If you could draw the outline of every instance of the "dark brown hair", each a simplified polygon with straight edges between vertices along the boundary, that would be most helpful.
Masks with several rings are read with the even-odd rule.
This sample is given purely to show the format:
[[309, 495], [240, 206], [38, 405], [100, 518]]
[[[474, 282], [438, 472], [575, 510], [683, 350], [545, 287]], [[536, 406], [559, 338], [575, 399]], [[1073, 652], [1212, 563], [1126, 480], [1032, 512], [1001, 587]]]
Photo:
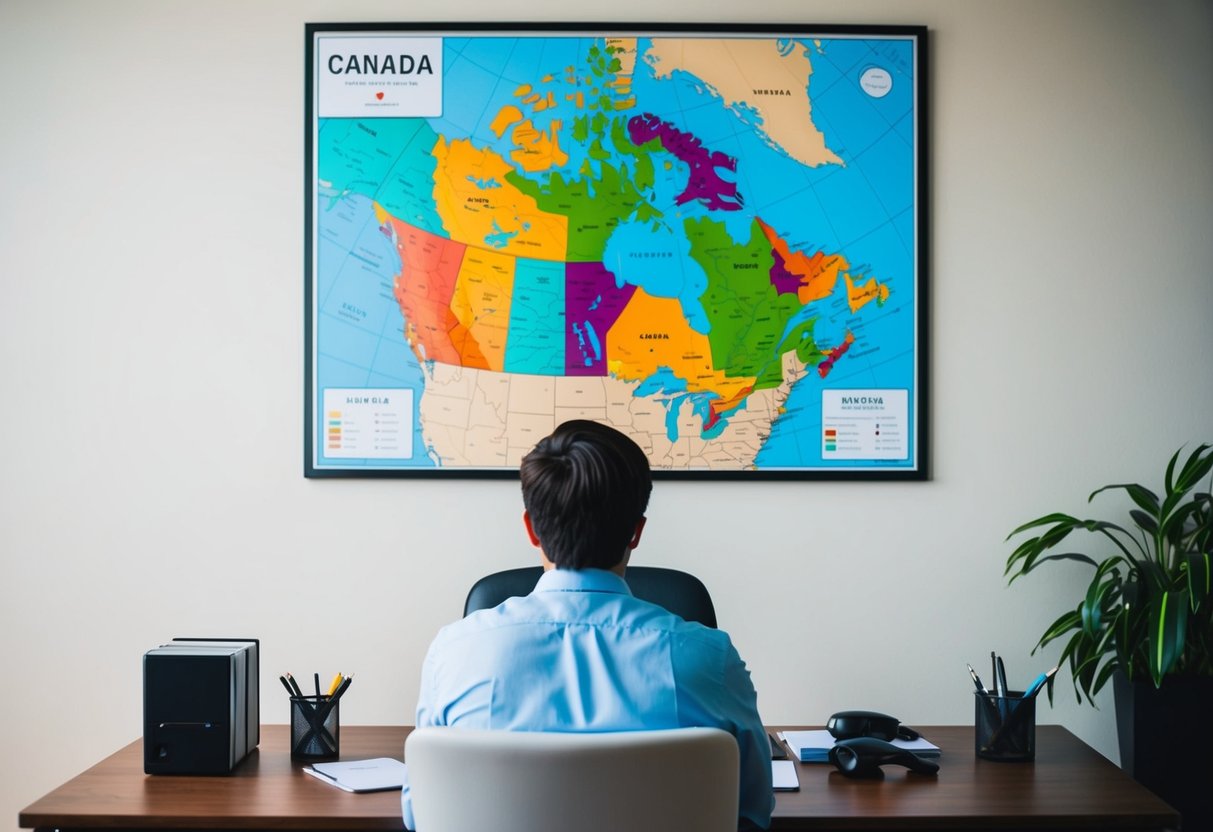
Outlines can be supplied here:
[[646, 509], [653, 484], [647, 456], [633, 440], [613, 428], [585, 419], [563, 423], [523, 458], [520, 468], [523, 502], [545, 555], [559, 568], [580, 569], [589, 568], [610, 569], [619, 563]]

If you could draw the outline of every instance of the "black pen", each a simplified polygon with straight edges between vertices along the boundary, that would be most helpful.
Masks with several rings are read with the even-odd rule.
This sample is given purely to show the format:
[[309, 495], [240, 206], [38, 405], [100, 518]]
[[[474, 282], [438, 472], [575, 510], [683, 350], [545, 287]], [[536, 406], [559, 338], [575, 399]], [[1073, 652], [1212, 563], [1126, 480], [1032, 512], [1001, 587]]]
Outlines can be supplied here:
[[989, 692], [984, 686], [971, 664], [965, 662], [977, 691], [987, 696]]
[[998, 709], [1001, 717], [1004, 721], [1004, 725], [1010, 713], [1010, 704], [1008, 700], [1008, 690], [1006, 680], [1005, 665], [1001, 657], [996, 657], [996, 676], [995, 680], [998, 705]]
[[300, 688], [290, 672], [286, 673], [286, 678], [290, 686], [293, 690], [293, 695], [301, 698], [304, 696]]
[[280, 681], [283, 686], [286, 690], [289, 696], [294, 697], [295, 693], [294, 691], [288, 682], [286, 676], [280, 676]]
[[315, 694], [318, 701], [321, 697], [320, 682], [318, 671], [314, 675], [314, 682]]

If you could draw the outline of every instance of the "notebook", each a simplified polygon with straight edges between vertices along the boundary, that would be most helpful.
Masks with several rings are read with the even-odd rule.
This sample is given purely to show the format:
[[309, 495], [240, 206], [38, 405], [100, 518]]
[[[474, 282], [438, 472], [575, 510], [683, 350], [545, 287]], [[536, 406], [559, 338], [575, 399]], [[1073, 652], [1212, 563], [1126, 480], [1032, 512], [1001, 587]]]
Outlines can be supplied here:
[[357, 793], [401, 789], [406, 781], [406, 766], [403, 762], [390, 758], [374, 758], [364, 760], [318, 763], [302, 768], [304, 772], [345, 791]]

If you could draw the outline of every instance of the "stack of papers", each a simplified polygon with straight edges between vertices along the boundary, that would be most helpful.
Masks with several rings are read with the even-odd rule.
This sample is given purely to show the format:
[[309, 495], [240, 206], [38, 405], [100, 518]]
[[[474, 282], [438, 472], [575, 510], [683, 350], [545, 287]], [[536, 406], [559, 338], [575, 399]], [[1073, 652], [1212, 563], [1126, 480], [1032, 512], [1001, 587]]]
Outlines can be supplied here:
[[406, 781], [406, 766], [403, 762], [390, 758], [375, 758], [365, 760], [319, 763], [303, 768], [304, 772], [348, 792], [368, 792], [401, 789]]
[[[793, 756], [803, 762], [828, 762], [828, 754], [836, 741], [827, 730], [783, 731], [780, 736], [789, 747]], [[893, 739], [892, 744], [902, 749], [908, 750], [922, 757], [940, 757], [940, 750], [937, 746], [920, 737], [916, 740]]]

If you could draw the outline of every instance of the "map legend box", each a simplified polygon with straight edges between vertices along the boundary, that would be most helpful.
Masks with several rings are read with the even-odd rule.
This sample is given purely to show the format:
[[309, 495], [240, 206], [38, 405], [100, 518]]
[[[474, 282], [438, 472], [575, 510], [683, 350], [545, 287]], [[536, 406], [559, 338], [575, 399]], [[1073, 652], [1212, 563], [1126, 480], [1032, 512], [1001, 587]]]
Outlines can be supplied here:
[[332, 458], [389, 459], [409, 459], [413, 454], [413, 389], [356, 388], [352, 389], [329, 388], [324, 390], [323, 407], [326, 438], [323, 455]]
[[823, 423], [822, 450], [823, 458], [853, 460], [903, 460], [909, 456], [908, 431], [908, 389], [856, 389], [852, 390], [825, 390], [822, 394], [822, 409]]

